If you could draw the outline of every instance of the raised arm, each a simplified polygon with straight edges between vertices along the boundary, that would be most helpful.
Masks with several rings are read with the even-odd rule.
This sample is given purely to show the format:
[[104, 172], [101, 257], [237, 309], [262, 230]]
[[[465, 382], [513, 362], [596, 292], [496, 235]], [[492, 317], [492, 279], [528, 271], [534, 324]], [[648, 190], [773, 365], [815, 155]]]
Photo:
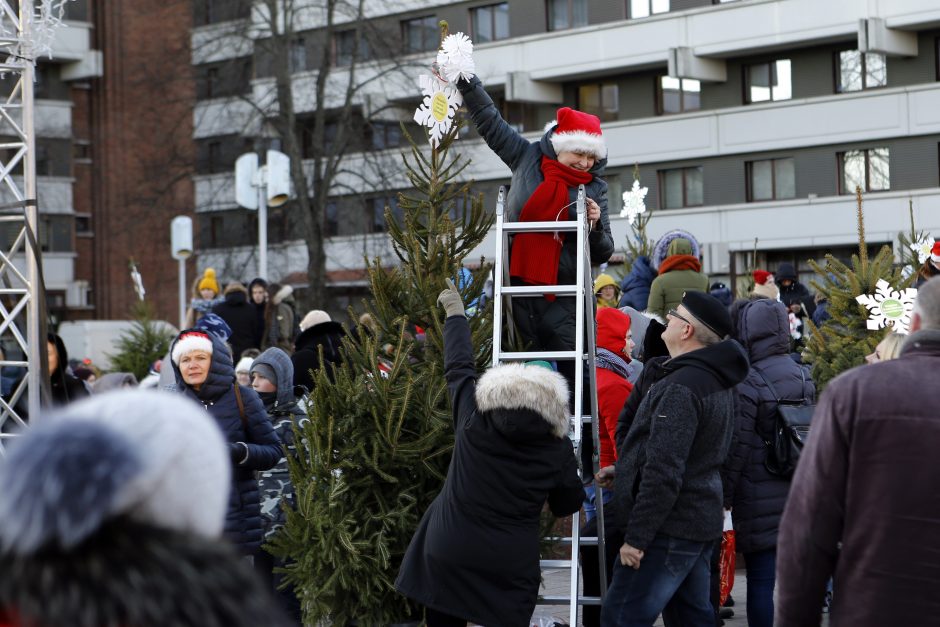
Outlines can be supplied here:
[[444, 308], [447, 316], [444, 329], [444, 369], [454, 413], [455, 429], [459, 427], [471, 414], [475, 406], [474, 396], [476, 376], [475, 362], [469, 324], [465, 314], [461, 297], [453, 283], [448, 278], [448, 287], [439, 296], [438, 301]]
[[511, 170], [515, 170], [520, 159], [531, 144], [502, 118], [493, 101], [486, 92], [479, 78], [474, 77], [469, 81], [459, 80], [457, 86], [464, 98], [465, 105], [471, 118], [479, 133], [488, 145]]

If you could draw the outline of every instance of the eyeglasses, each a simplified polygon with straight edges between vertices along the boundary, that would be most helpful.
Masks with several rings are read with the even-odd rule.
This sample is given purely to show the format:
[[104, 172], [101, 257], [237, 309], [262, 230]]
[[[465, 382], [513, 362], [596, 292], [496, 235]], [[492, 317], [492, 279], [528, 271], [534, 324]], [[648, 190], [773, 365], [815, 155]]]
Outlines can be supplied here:
[[690, 321], [678, 313], [676, 309], [670, 309], [667, 313], [667, 317], [672, 316], [679, 319], [687, 324], [692, 325]]

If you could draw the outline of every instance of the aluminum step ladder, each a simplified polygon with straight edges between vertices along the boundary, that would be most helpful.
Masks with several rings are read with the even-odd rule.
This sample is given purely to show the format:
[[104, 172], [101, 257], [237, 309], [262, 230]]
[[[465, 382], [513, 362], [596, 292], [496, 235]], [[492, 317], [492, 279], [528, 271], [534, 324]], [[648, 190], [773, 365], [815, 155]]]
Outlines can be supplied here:
[[[575, 413], [570, 419], [569, 434], [579, 466], [579, 476], [585, 476], [581, 465], [582, 425], [589, 425], [594, 446], [593, 461], [594, 475], [599, 469], [599, 444], [595, 357], [596, 342], [594, 318], [594, 300], [589, 248], [585, 188], [579, 185], [576, 203], [577, 221], [505, 222], [505, 187], [499, 187], [496, 209], [496, 227], [497, 247], [494, 273], [493, 366], [505, 362], [538, 360], [555, 361], [572, 360], [575, 365], [573, 403]], [[604, 547], [604, 506], [600, 488], [595, 484], [596, 513], [598, 520], [597, 537], [580, 537], [581, 511], [572, 514], [571, 536], [555, 539], [570, 546], [571, 559], [541, 560], [541, 569], [560, 568], [570, 571], [569, 595], [540, 596], [539, 605], [569, 605], [569, 626], [576, 627], [579, 605], [600, 605], [607, 586]], [[573, 351], [503, 351], [504, 320], [508, 320], [507, 332], [511, 341], [514, 333], [511, 302], [513, 298], [540, 298], [547, 294], [576, 298], [575, 347]], [[509, 236], [519, 233], [542, 233], [563, 232], [576, 234], [579, 253], [577, 260], [577, 279], [575, 285], [531, 286], [511, 286], [509, 278]], [[597, 546], [601, 597], [586, 597], [579, 594], [580, 569], [579, 550], [580, 546]], [[581, 415], [585, 391], [590, 395], [590, 415]], [[588, 390], [584, 390], [586, 367], [588, 376]]]

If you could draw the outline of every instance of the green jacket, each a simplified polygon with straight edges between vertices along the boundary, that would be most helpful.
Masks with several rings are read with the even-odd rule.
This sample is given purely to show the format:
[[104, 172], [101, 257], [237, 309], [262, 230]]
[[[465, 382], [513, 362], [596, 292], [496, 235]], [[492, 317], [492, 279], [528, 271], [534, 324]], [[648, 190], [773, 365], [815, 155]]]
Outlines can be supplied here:
[[701, 270], [701, 265], [697, 258], [691, 255], [692, 249], [691, 244], [686, 238], [677, 238], [670, 243], [667, 257], [660, 266], [660, 274], [652, 283], [647, 309], [665, 319], [668, 310], [678, 307], [686, 291], [708, 291], [708, 278]]

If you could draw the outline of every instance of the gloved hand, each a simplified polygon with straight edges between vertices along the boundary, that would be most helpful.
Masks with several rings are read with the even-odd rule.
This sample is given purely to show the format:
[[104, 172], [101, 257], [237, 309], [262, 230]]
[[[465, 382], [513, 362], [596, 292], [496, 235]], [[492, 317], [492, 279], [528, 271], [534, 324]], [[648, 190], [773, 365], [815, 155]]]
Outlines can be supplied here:
[[249, 452], [246, 444], [242, 442], [237, 442], [233, 443], [229, 443], [229, 448], [231, 461], [236, 465], [242, 463], [247, 460]]
[[447, 317], [460, 315], [461, 316], [465, 315], [465, 311], [462, 299], [457, 289], [452, 280], [448, 278], [446, 281], [448, 287], [440, 293], [437, 301], [444, 309]]

